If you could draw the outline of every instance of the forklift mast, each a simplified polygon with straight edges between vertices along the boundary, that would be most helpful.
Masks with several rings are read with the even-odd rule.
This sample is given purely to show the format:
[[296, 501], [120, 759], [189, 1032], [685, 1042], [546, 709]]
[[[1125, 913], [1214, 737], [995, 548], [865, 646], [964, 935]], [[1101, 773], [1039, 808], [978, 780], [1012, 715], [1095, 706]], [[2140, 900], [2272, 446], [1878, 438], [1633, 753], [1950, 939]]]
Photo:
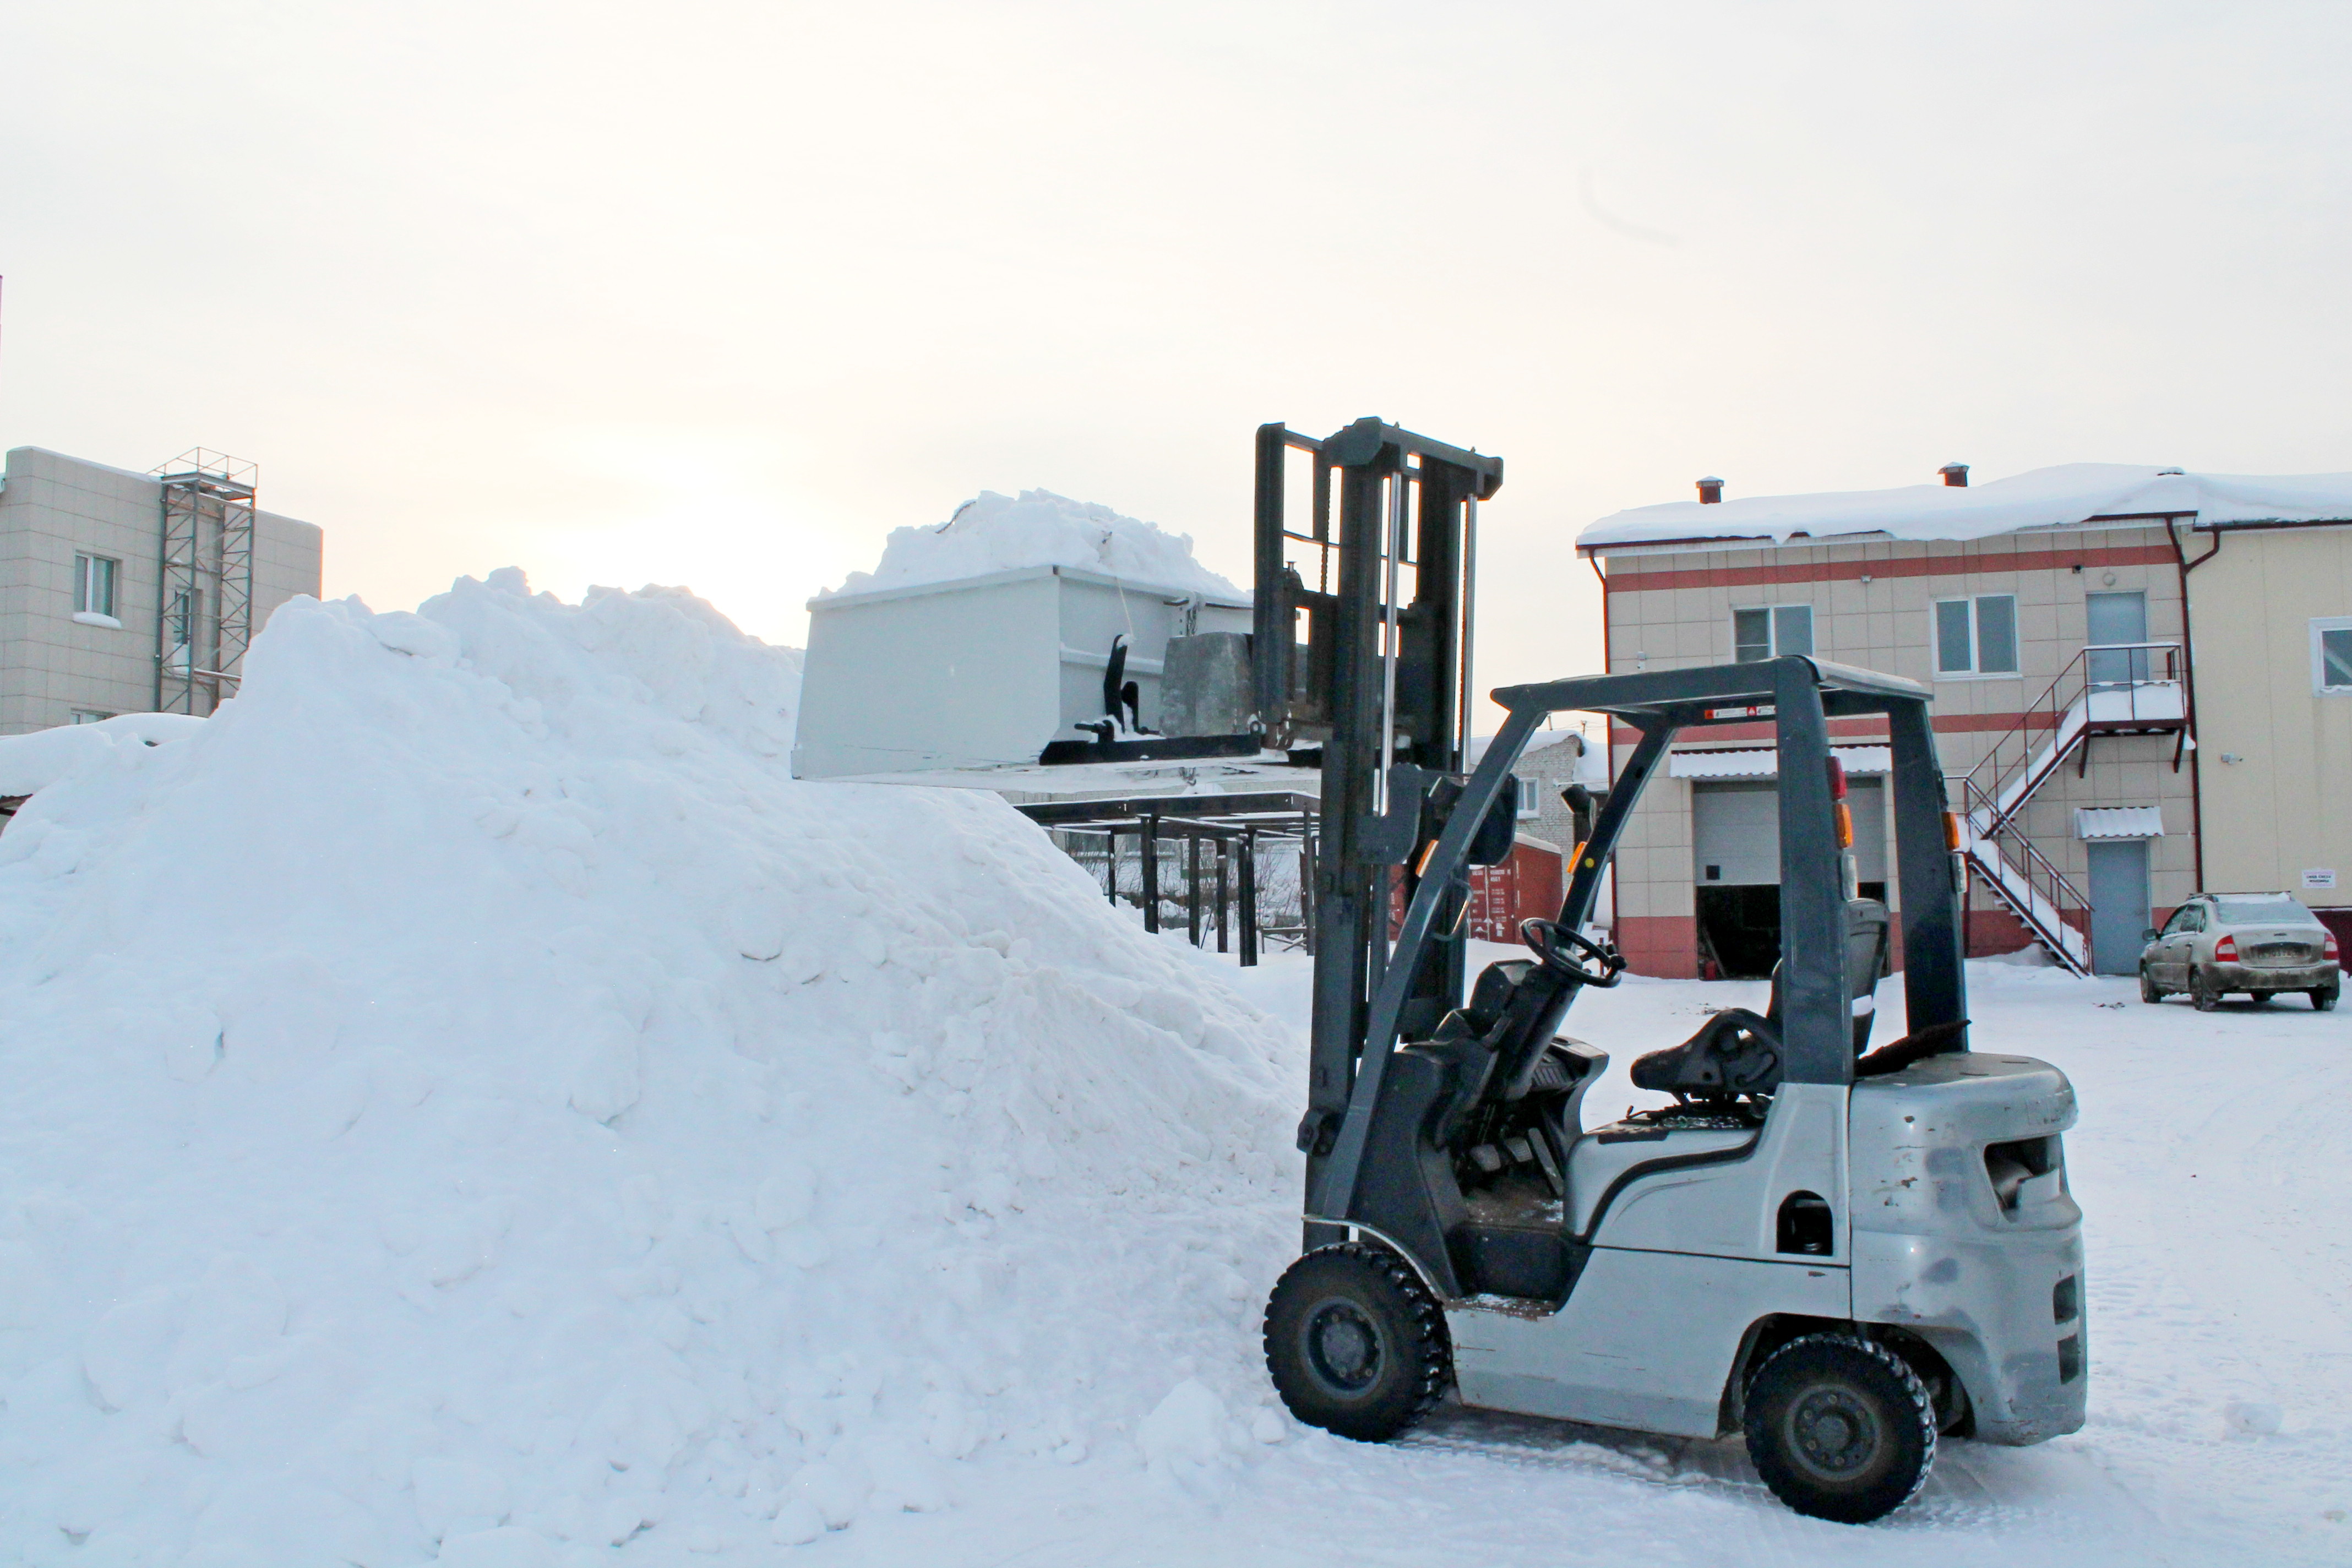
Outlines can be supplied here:
[[[1503, 460], [1439, 442], [1368, 416], [1319, 441], [1274, 422], [1256, 435], [1253, 669], [1256, 707], [1270, 746], [1321, 754], [1320, 847], [1308, 895], [1315, 965], [1309, 1106], [1299, 1132], [1313, 1191], [1349, 1105], [1375, 993], [1387, 974], [1391, 885], [1401, 879], [1408, 903], [1419, 887], [1410, 861], [1460, 794], [1475, 708], [1471, 667], [1477, 504], [1501, 487]], [[1487, 834], [1440, 891], [1439, 931], [1407, 984], [1406, 1023], [1431, 1026], [1463, 993], [1464, 947], [1455, 931], [1468, 894], [1468, 865], [1508, 854]], [[1311, 458], [1306, 519], [1292, 518], [1289, 452]]]

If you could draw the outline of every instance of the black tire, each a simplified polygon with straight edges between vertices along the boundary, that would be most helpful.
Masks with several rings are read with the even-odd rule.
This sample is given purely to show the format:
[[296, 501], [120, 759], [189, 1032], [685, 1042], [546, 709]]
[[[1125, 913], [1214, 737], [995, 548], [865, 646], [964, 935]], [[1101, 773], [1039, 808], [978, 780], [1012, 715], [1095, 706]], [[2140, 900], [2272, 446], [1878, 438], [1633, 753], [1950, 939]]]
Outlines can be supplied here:
[[2158, 1004], [2165, 999], [2167, 993], [2153, 981], [2151, 969], [2144, 963], [2139, 969], [2140, 993], [2143, 1003]]
[[1773, 1494], [1797, 1513], [1840, 1522], [1866, 1524], [1908, 1502], [1923, 1486], [1937, 1448], [1937, 1421], [1931, 1394], [1910, 1365], [1885, 1345], [1838, 1332], [1801, 1336], [1779, 1349], [1761, 1364], [1748, 1386], [1743, 1431], [1750, 1458]]
[[2308, 993], [2313, 1009], [2321, 1012], [2330, 1011], [2336, 1006], [2339, 994], [2339, 987], [2323, 987], [2313, 989]]
[[2201, 1012], [2213, 1012], [2219, 1005], [2221, 994], [2200, 971], [2194, 967], [2189, 970], [2189, 996], [2196, 1010]]
[[1265, 1318], [1264, 1342], [1269, 1374], [1285, 1405], [1299, 1421], [1356, 1440], [1381, 1442], [1409, 1429], [1440, 1402], [1451, 1382], [1450, 1346], [1440, 1305], [1410, 1268], [1386, 1247], [1348, 1242], [1310, 1251], [1286, 1270], [1270, 1297]]

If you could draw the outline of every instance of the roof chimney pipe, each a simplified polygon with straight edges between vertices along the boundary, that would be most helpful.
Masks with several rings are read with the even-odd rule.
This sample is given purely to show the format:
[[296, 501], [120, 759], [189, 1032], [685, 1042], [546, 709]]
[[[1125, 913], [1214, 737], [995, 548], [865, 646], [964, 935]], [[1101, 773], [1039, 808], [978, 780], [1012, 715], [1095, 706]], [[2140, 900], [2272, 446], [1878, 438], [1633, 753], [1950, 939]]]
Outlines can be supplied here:
[[1722, 500], [1722, 491], [1725, 481], [1717, 477], [1700, 478], [1696, 482], [1700, 504], [1719, 504]]
[[1969, 465], [1961, 463], [1952, 463], [1943, 466], [1938, 471], [1948, 488], [1966, 488], [1969, 483]]

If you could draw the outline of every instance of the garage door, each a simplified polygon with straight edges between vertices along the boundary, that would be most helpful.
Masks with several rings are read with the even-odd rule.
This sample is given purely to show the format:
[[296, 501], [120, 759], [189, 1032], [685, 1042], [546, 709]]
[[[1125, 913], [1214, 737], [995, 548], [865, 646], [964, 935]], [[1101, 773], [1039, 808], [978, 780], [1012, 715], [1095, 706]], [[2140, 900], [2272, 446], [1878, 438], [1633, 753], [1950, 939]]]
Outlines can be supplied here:
[[1693, 785], [1694, 881], [1702, 886], [1764, 886], [1779, 884], [1779, 800], [1776, 782], [1699, 783]]
[[[1693, 784], [1694, 883], [1702, 886], [1764, 886], [1779, 884], [1779, 799], [1775, 782], [1698, 783]], [[1858, 881], [1883, 884], [1886, 875], [1885, 795], [1882, 781], [1854, 781], [1849, 784], [1849, 804], [1854, 825]]]

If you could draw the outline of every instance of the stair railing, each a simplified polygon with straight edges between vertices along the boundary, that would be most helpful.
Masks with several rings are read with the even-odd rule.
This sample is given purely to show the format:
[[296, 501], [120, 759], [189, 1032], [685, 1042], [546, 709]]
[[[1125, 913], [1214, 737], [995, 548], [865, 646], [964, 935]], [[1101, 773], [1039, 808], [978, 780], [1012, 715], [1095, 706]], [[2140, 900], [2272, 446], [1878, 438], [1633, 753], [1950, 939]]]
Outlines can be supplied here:
[[2024, 709], [2018, 723], [1997, 739], [1962, 779], [1969, 795], [1971, 828], [1987, 837], [2001, 832], [2092, 726], [2131, 728], [2142, 725], [2175, 725], [2185, 719], [2180, 676], [2180, 646], [2176, 643], [2130, 643], [2084, 646], [2044, 691]]
[[[2010, 827], [2000, 837], [1972, 830], [1969, 853], [1981, 868], [1984, 879], [2066, 969], [2086, 973], [2091, 904], [2080, 889], [2021, 833]], [[1972, 822], [1993, 806], [1979, 786], [1962, 779], [1963, 804]]]

